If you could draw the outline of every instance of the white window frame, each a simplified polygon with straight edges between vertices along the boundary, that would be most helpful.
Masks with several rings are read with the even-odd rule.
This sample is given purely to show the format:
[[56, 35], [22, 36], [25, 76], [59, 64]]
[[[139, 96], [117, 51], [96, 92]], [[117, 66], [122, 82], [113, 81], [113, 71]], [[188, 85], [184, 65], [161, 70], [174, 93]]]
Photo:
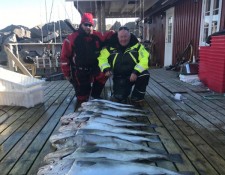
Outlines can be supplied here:
[[[206, 42], [203, 41], [204, 33], [204, 28], [205, 16], [206, 0], [203, 0], [202, 7], [201, 23], [200, 34], [199, 46], [203, 46], [207, 45]], [[213, 8], [214, 0], [211, 0], [210, 8], [210, 12], [209, 27], [209, 35], [213, 34], [212, 33], [212, 26], [213, 12]], [[220, 27], [221, 14], [222, 10], [222, 1], [224, 0], [220, 0], [219, 3], [219, 8], [218, 19], [217, 32], [219, 31]]]

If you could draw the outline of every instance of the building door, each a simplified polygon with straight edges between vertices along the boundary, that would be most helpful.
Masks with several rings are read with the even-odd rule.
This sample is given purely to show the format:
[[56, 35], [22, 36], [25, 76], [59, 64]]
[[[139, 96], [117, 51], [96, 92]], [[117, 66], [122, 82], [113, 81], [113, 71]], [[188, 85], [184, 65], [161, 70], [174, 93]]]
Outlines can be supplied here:
[[166, 11], [166, 28], [165, 33], [166, 31], [165, 36], [165, 44], [164, 61], [164, 66], [167, 66], [172, 65], [173, 43], [173, 33], [174, 17], [174, 7], [170, 8], [170, 9]]

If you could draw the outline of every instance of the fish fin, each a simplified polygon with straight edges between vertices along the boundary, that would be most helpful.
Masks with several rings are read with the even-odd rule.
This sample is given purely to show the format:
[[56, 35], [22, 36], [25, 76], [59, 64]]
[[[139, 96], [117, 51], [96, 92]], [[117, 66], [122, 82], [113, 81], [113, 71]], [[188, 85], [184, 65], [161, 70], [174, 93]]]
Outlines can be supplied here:
[[60, 161], [61, 160], [68, 156], [72, 154], [73, 153], [70, 153], [66, 154], [60, 157]]
[[79, 165], [81, 167], [87, 167], [92, 166], [96, 164], [96, 162], [92, 161], [86, 161], [79, 160], [77, 161], [77, 165]]
[[87, 142], [87, 146], [96, 146], [96, 143], [92, 142]]
[[94, 114], [93, 117], [101, 117], [101, 115], [99, 114]]
[[97, 147], [86, 147], [85, 146], [84, 151], [88, 153], [93, 153], [99, 151], [99, 148]]
[[86, 111], [87, 114], [90, 115], [94, 114], [94, 112], [92, 111]]

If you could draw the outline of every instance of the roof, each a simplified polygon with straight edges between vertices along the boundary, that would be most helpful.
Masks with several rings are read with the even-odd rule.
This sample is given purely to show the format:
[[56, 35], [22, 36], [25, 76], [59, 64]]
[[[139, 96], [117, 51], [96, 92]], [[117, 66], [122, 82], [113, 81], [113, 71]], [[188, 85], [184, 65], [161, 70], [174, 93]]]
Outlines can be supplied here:
[[105, 18], [127, 18], [142, 17], [145, 11], [146, 11], [153, 6], [156, 2], [160, 1], [162, 0], [65, 0], [68, 1], [74, 1], [74, 5], [82, 15], [85, 12], [91, 12], [95, 17], [97, 16], [96, 11], [97, 13], [97, 6], [105, 5]]

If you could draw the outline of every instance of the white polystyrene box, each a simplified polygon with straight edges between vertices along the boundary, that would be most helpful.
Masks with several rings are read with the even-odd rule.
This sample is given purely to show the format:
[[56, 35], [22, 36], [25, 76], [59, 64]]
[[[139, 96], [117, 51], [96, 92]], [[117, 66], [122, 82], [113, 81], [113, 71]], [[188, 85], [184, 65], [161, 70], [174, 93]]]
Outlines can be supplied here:
[[22, 90], [22, 91], [26, 89], [27, 88], [37, 86], [41, 87], [44, 82], [45, 81], [41, 80], [18, 73], [1, 68], [0, 69], [0, 91], [7, 91]]
[[14, 72], [1, 68], [0, 69], [0, 105], [15, 106], [23, 106], [28, 108], [44, 102], [44, 98], [43, 85], [45, 81], [41, 80], [21, 74]]

